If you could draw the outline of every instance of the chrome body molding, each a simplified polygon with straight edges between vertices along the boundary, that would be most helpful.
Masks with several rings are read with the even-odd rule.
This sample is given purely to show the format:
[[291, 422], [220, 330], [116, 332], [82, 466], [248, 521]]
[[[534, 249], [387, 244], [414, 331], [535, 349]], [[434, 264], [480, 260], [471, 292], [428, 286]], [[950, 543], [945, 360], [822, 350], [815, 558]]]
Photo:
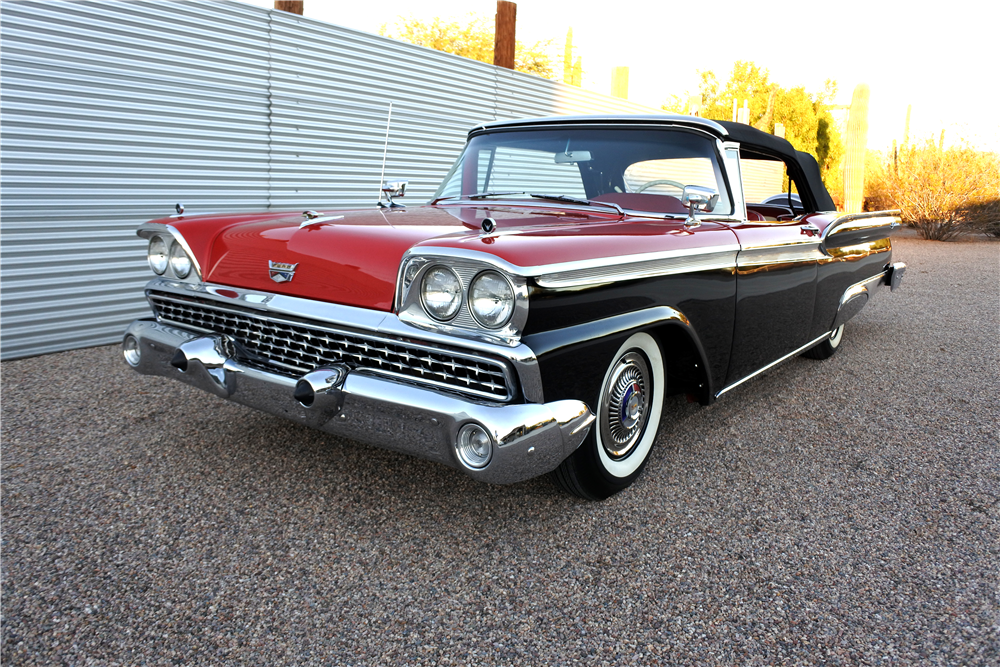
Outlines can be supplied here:
[[170, 236], [184, 249], [191, 261], [194, 269], [188, 277], [184, 279], [176, 279], [182, 282], [197, 282], [201, 280], [203, 273], [199, 261], [182, 235], [174, 226], [170, 225], [152, 224], [147, 222], [142, 224], [136, 231], [137, 235], [147, 240], [151, 240], [155, 236]]
[[[326, 369], [328, 375], [318, 381], [313, 373], [297, 380], [244, 364], [231, 356], [232, 342], [223, 336], [207, 336], [151, 320], [136, 320], [125, 332], [126, 361], [139, 373], [173, 378], [237, 403], [268, 412], [329, 433], [432, 460], [462, 470], [475, 479], [489, 483], [508, 484], [535, 477], [555, 469], [584, 440], [595, 417], [585, 402], [565, 400], [548, 403], [501, 404], [478, 402], [357, 370], [349, 372], [345, 367]], [[477, 424], [487, 430], [494, 444], [492, 458], [488, 466], [476, 470], [460, 464], [453, 446], [463, 425]], [[322, 389], [308, 407], [296, 398], [296, 385], [301, 382]]]
[[146, 293], [163, 292], [209, 299], [224, 307], [228, 305], [255, 310], [266, 316], [293, 318], [373, 335], [405, 343], [478, 353], [501, 358], [512, 367], [524, 398], [527, 402], [540, 403], [544, 401], [540, 373], [535, 353], [522, 343], [511, 346], [471, 339], [458, 339], [454, 336], [431, 331], [419, 331], [391, 313], [239, 288], [203, 283], [187, 283], [158, 277], [147, 284]]
[[[885, 238], [895, 229], [901, 225], [900, 210], [882, 211], [840, 215], [832, 220], [826, 227], [820, 239], [820, 250], [826, 254], [831, 254], [826, 250], [835, 243], [840, 246], [857, 244], [877, 238]], [[838, 235], [845, 240], [837, 239]]]
[[816, 262], [825, 257], [819, 248], [819, 240], [812, 237], [803, 237], [803, 241], [788, 244], [753, 246], [744, 247], [740, 252], [737, 258], [737, 264], [738, 268], [785, 264], [808, 262]]
[[517, 266], [481, 251], [447, 248], [422, 247], [407, 252], [404, 257], [403, 266], [409, 256], [460, 259], [482, 262], [514, 276], [533, 278], [540, 287], [565, 287], [597, 284], [679, 273], [713, 270], [733, 270], [736, 266], [736, 258], [741, 246], [737, 244], [730, 245], [598, 258], [586, 260], [525, 267]]
[[727, 392], [780, 364], [785, 361], [813, 347], [829, 337], [830, 333], [828, 331], [822, 335], [793, 351], [722, 389], [715, 394], [715, 398], [718, 398]]
[[870, 290], [880, 285], [889, 286], [893, 289], [898, 287], [906, 267], [904, 263], [898, 262], [893, 264], [886, 265], [883, 271], [873, 276], [848, 287], [840, 299], [837, 315], [829, 331], [782, 357], [722, 389], [715, 394], [716, 398], [789, 359], [802, 353], [820, 343], [839, 327], [856, 315], [867, 302]]
[[593, 261], [568, 263], [559, 270], [537, 274], [536, 282], [540, 287], [551, 288], [571, 287], [686, 273], [717, 270], [731, 271], [735, 269], [739, 245], [717, 248], [703, 248], [692, 250], [669, 251], [624, 257], [603, 258]]

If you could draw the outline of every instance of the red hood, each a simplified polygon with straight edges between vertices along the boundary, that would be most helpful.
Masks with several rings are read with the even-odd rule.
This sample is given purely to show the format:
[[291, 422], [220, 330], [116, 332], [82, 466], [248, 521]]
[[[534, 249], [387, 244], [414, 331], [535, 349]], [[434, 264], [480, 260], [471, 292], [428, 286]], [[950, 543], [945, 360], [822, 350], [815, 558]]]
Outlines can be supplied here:
[[[397, 273], [403, 254], [414, 245], [425, 247], [441, 246], [483, 250], [521, 267], [687, 247], [709, 241], [705, 234], [696, 242], [679, 221], [640, 219], [622, 220], [613, 212], [537, 207], [493, 206], [479, 207], [443, 207], [425, 206], [389, 211], [325, 211], [320, 215], [339, 218], [301, 228], [303, 214], [290, 212], [172, 217], [152, 222], [172, 225], [182, 234], [196, 256], [207, 282], [387, 311], [392, 308]], [[269, 261], [297, 265], [292, 281], [276, 282], [270, 278]], [[483, 235], [480, 224], [486, 216], [497, 221], [497, 234]], [[733, 243], [732, 232], [720, 227], [713, 240], [717, 243]]]

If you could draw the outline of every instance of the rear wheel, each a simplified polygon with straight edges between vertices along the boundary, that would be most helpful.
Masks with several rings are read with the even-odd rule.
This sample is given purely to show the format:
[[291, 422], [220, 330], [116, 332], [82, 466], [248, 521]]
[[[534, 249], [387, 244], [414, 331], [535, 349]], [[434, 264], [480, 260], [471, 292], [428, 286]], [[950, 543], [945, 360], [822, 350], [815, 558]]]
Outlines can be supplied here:
[[596, 402], [596, 419], [587, 437], [577, 450], [554, 471], [553, 478], [564, 490], [586, 499], [602, 500], [627, 487], [640, 475], [647, 462], [657, 433], [666, 385], [662, 354], [655, 340], [649, 334], [639, 333], [630, 337], [615, 354], [606, 372]]
[[803, 353], [805, 357], [822, 360], [831, 357], [838, 349], [842, 341], [845, 325], [842, 324], [831, 332], [823, 341]]

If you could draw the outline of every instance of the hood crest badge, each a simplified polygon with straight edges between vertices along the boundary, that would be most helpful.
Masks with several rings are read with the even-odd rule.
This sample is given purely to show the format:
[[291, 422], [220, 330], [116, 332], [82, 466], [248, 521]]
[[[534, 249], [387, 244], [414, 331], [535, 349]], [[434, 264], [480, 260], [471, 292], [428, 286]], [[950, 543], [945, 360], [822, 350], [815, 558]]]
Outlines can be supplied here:
[[288, 282], [292, 280], [294, 276], [297, 264], [293, 264], [278, 262], [268, 261], [270, 278], [276, 282]]

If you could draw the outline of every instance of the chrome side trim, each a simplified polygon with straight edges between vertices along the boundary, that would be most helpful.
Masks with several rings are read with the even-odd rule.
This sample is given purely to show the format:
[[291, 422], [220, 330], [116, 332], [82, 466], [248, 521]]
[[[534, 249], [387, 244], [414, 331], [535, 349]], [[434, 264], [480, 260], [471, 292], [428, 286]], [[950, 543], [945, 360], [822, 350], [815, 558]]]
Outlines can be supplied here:
[[403, 263], [412, 257], [453, 258], [484, 262], [512, 275], [536, 278], [536, 282], [542, 287], [562, 287], [602, 283], [676, 273], [736, 268], [736, 256], [740, 249], [738, 244], [707, 248], [700, 248], [598, 258], [586, 260], [525, 267], [517, 266], [482, 251], [451, 248], [419, 247], [406, 252]]
[[186, 283], [172, 279], [156, 278], [147, 284], [146, 290], [169, 292], [181, 295], [192, 295], [215, 300], [222, 306], [229, 304], [256, 310], [273, 315], [284, 315], [407, 341], [456, 349], [466, 349], [500, 357], [512, 365], [518, 377], [522, 393], [526, 401], [537, 403], [544, 402], [540, 371], [535, 353], [525, 345], [506, 346], [473, 339], [466, 339], [435, 332], [418, 330], [400, 320], [395, 314], [356, 307], [334, 304], [296, 297], [206, 283]]
[[830, 237], [843, 233], [855, 232], [882, 227], [889, 227], [890, 232], [899, 226], [901, 222], [901, 210], [887, 210], [885, 211], [867, 212], [852, 214], [844, 214], [833, 219], [826, 227], [820, 239], [820, 250], [827, 255], [827, 241]]
[[577, 264], [592, 264], [587, 267], [543, 274], [536, 277], [536, 282], [540, 287], [551, 288], [570, 287], [677, 274], [716, 270], [725, 270], [732, 271], [736, 266], [738, 250], [728, 247], [722, 251], [711, 248], [694, 251], [670, 251], [659, 253], [660, 257], [617, 264], [607, 264], [601, 262]]
[[756, 267], [767, 265], [809, 262], [817, 262], [825, 256], [820, 250], [818, 239], [810, 237], [805, 241], [796, 243], [751, 247], [744, 248], [737, 257], [737, 268]]
[[776, 366], [792, 357], [796, 356], [816, 345], [830, 336], [830, 332], [827, 332], [808, 343], [762, 368], [748, 375], [742, 379], [724, 388], [715, 394], [716, 398], [757, 376]]

